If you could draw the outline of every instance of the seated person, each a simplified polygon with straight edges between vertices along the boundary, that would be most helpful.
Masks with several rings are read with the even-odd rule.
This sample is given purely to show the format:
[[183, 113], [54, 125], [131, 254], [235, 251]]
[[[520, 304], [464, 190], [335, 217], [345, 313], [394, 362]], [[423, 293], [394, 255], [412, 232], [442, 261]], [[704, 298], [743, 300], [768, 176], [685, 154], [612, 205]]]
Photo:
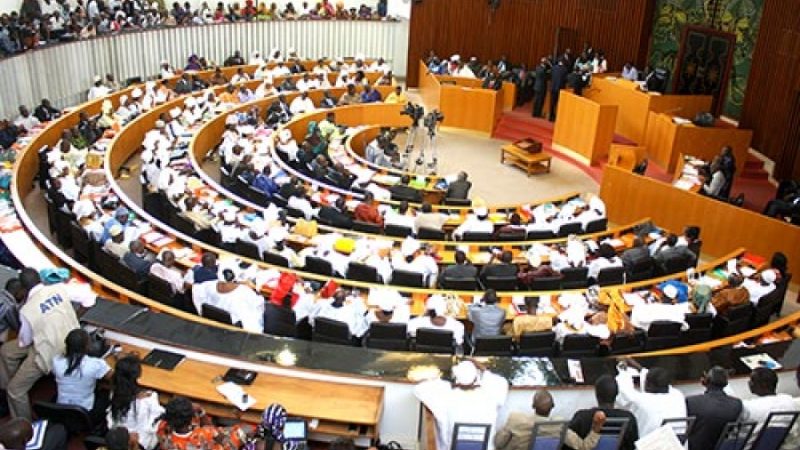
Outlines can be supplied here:
[[389, 188], [392, 200], [404, 200], [409, 202], [418, 203], [422, 203], [422, 192], [418, 189], [409, 186], [411, 179], [410, 175], [404, 174], [401, 178], [399, 183], [394, 185]]
[[513, 337], [515, 341], [519, 341], [521, 335], [527, 333], [531, 333], [547, 331], [551, 331], [553, 327], [554, 316], [545, 314], [539, 314], [538, 310], [539, 308], [540, 298], [533, 296], [525, 296], [525, 313], [517, 315], [513, 320], [510, 329], [510, 333]]
[[455, 344], [459, 346], [463, 344], [464, 336], [464, 325], [459, 321], [446, 315], [447, 306], [444, 298], [438, 295], [432, 295], [426, 302], [425, 306], [426, 310], [424, 315], [413, 318], [408, 323], [408, 333], [410, 337], [416, 337], [417, 330], [421, 328], [430, 329], [439, 329], [452, 331]]
[[105, 402], [97, 400], [95, 395], [96, 381], [103, 379], [109, 379], [111, 375], [111, 369], [103, 358], [89, 356], [90, 337], [87, 331], [77, 328], [68, 333], [65, 342], [65, 353], [53, 358], [53, 373], [56, 379], [58, 395], [57, 400], [59, 404], [79, 406], [89, 412], [95, 424], [100, 423], [105, 412]]
[[468, 318], [473, 325], [472, 334], [473, 344], [477, 338], [496, 336], [502, 334], [502, 327], [505, 321], [506, 315], [506, 309], [497, 305], [498, 299], [494, 289], [487, 289], [480, 302], [472, 303], [468, 308]]
[[520, 282], [525, 286], [530, 287], [536, 279], [549, 278], [561, 278], [563, 277], [561, 273], [553, 268], [551, 262], [543, 262], [535, 267], [531, 263], [526, 270], [520, 271], [517, 276]]
[[455, 263], [444, 268], [439, 277], [439, 284], [441, 285], [443, 280], [454, 279], [473, 279], [478, 275], [478, 270], [467, 258], [466, 254], [461, 250], [456, 250], [454, 254], [454, 259]]
[[489, 214], [486, 207], [481, 206], [474, 208], [474, 213], [467, 216], [463, 223], [456, 228], [453, 232], [453, 236], [458, 239], [462, 238], [464, 233], [468, 232], [481, 233], [493, 233], [495, 229], [493, 222], [488, 218]]
[[317, 214], [319, 220], [334, 227], [347, 229], [352, 228], [353, 220], [346, 208], [346, 201], [344, 197], [340, 196], [330, 205], [321, 206]]
[[598, 251], [598, 257], [591, 262], [588, 267], [588, 277], [596, 280], [600, 271], [603, 269], [615, 267], [623, 267], [623, 263], [612, 246], [608, 244], [601, 244]]
[[635, 305], [631, 312], [631, 322], [636, 328], [648, 330], [650, 325], [655, 321], [670, 321], [682, 324], [682, 329], [688, 329], [688, 325], [685, 321], [685, 315], [691, 312], [691, 304], [688, 302], [679, 303], [676, 299], [678, 295], [678, 289], [672, 285], [668, 285], [664, 287], [661, 302], [652, 304], [644, 303]]
[[[14, 418], [0, 426], [0, 448], [4, 448], [9, 450], [26, 449], [26, 444], [34, 437], [34, 425], [28, 419], [22, 418]], [[42, 446], [37, 450], [62, 450], [68, 448], [67, 444], [69, 436], [66, 429], [63, 425], [52, 422], [48, 422], [45, 430], [45, 434]], [[35, 425], [40, 426], [41, 422], [39, 422]]]
[[465, 171], [459, 172], [457, 179], [448, 185], [447, 191], [445, 197], [445, 198], [456, 199], [467, 199], [472, 185], [470, 181], [468, 181], [468, 174]]
[[135, 240], [130, 243], [128, 252], [124, 254], [122, 261], [124, 265], [133, 270], [140, 279], [144, 279], [149, 272], [153, 262], [150, 258], [142, 241], [140, 240]]
[[776, 288], [775, 282], [777, 278], [776, 270], [768, 269], [763, 271], [754, 278], [749, 278], [743, 281], [742, 286], [748, 291], [751, 303], [755, 306], [757, 306], [761, 298], [770, 293]]
[[664, 268], [667, 261], [679, 259], [687, 261], [689, 265], [694, 265], [698, 257], [685, 245], [679, 245], [677, 236], [670, 233], [656, 252], [653, 257], [658, 266]]
[[433, 209], [430, 203], [424, 202], [421, 208], [421, 213], [417, 214], [414, 223], [414, 229], [418, 232], [423, 228], [431, 230], [442, 231], [442, 228], [448, 219], [447, 215], [437, 212], [433, 212]]
[[136, 436], [134, 442], [146, 450], [152, 450], [157, 447], [158, 441], [156, 433], [158, 420], [164, 413], [164, 409], [160, 403], [157, 392], [144, 389], [139, 383], [142, 369], [139, 357], [134, 354], [127, 354], [117, 360], [113, 373], [111, 403], [106, 419], [108, 427], [112, 430], [120, 426]]
[[396, 211], [394, 209], [387, 211], [384, 220], [385, 225], [393, 225], [405, 227], [409, 229], [413, 232], [414, 231], [415, 217], [410, 211], [408, 201], [402, 200], [399, 204]]
[[363, 201], [354, 209], [354, 218], [359, 221], [376, 224], [382, 227], [384, 222], [383, 217], [378, 209], [378, 205], [374, 198], [374, 194], [368, 191], [364, 195]]
[[481, 281], [485, 284], [488, 277], [495, 277], [512, 278], [517, 276], [518, 266], [513, 263], [513, 256], [512, 252], [507, 250], [503, 251], [496, 250], [492, 254], [491, 258], [481, 271], [480, 276]]
[[122, 259], [128, 251], [128, 247], [124, 241], [124, 231], [122, 227], [118, 225], [114, 225], [109, 231], [110, 239], [106, 240], [102, 247], [102, 250], [114, 256], [118, 259]]
[[726, 314], [730, 308], [747, 303], [750, 299], [749, 292], [742, 285], [744, 278], [739, 274], [733, 273], [728, 276], [728, 285], [713, 295], [711, 302], [718, 314]]
[[351, 335], [360, 339], [366, 333], [368, 326], [365, 316], [366, 311], [363, 302], [359, 299], [351, 299], [348, 301], [348, 296], [346, 290], [340, 289], [334, 293], [332, 298], [328, 300], [323, 300], [317, 303], [316, 308], [312, 313], [311, 320], [312, 326], [317, 318], [325, 318], [335, 320], [347, 324]]
[[211, 425], [198, 425], [194, 423], [197, 412], [191, 401], [185, 397], [175, 396], [166, 405], [164, 414], [158, 425], [158, 441], [160, 449], [167, 450], [213, 449], [217, 450], [241, 448], [248, 439], [254, 432], [251, 426], [243, 425], [235, 425], [231, 427], [218, 427]]
[[634, 267], [637, 263], [650, 258], [650, 253], [642, 238], [638, 237], [634, 238], [632, 247], [622, 252], [621, 258], [625, 267], [628, 268]]

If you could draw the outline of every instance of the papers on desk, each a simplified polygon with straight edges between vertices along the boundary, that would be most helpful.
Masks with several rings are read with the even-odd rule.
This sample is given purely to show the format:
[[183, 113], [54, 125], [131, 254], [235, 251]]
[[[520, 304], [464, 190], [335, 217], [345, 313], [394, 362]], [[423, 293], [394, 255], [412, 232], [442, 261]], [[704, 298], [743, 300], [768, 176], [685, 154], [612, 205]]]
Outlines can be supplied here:
[[722, 285], [722, 281], [716, 278], [707, 275], [703, 275], [698, 281], [697, 284], [707, 285], [712, 289], [716, 289]]
[[761, 353], [757, 354], [751, 355], [741, 357], [740, 360], [751, 370], [755, 370], [756, 368], [763, 367], [773, 370], [780, 370], [783, 366], [772, 358], [771, 356], [765, 353]]
[[677, 437], [673, 428], [668, 425], [664, 425], [639, 439], [635, 444], [637, 450], [683, 450], [684, 448]]
[[232, 404], [242, 411], [245, 411], [254, 405], [257, 402], [255, 398], [247, 394], [241, 386], [230, 382], [226, 382], [217, 386], [217, 391], [225, 397]]
[[743, 266], [739, 268], [739, 272], [746, 278], [750, 277], [756, 273], [755, 269], [749, 266]]
[[692, 121], [681, 117], [675, 116], [672, 119], [675, 124], [680, 125], [685, 125], [690, 124], [693, 122]]
[[581, 364], [579, 360], [571, 359], [567, 359], [568, 370], [569, 376], [578, 383], [584, 383], [584, 377]]
[[633, 292], [623, 292], [622, 296], [626, 304], [632, 307], [639, 305], [647, 304], [645, 300], [639, 293]]
[[697, 183], [689, 179], [683, 178], [681, 178], [674, 183], [674, 187], [679, 188], [677, 189], [685, 190], [687, 191], [692, 189]]
[[157, 232], [153, 231], [153, 232], [146, 233], [142, 235], [141, 234], [141, 239], [146, 245], [150, 245], [159, 240], [165, 237], [165, 235], [159, 232]]

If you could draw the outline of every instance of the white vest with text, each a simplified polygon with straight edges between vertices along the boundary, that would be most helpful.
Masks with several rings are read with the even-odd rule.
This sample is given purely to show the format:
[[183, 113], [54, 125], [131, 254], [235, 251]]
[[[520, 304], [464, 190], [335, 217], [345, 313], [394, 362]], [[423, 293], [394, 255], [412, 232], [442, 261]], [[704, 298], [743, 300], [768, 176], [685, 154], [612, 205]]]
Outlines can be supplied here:
[[70, 331], [80, 326], [76, 314], [70, 302], [66, 287], [62, 284], [44, 286], [37, 290], [26, 302], [19, 312], [30, 324], [33, 337], [33, 345], [36, 352], [36, 363], [39, 368], [48, 373], [51, 371], [53, 358], [58, 355], [63, 354], [65, 350], [65, 338]]

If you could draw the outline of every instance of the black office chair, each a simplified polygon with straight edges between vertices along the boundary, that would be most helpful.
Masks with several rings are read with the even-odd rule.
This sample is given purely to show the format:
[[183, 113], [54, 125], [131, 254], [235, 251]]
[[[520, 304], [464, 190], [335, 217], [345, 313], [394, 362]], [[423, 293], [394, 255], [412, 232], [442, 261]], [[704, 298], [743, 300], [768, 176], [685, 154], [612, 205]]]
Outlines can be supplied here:
[[167, 281], [150, 273], [147, 276], [147, 293], [148, 297], [163, 304], [178, 307], [175, 303], [175, 293], [172, 285]]
[[597, 283], [601, 286], [605, 286], [623, 284], [625, 280], [626, 273], [624, 267], [620, 266], [621, 267], [609, 267], [602, 269], [598, 272], [597, 279]]
[[645, 343], [645, 351], [651, 351], [674, 347], [680, 345], [680, 337], [682, 324], [678, 322], [666, 321], [655, 321], [650, 324], [647, 333]]
[[367, 282], [368, 283], [382, 283], [382, 278], [375, 267], [362, 263], [351, 261], [348, 265], [346, 277], [350, 280]]
[[488, 276], [483, 279], [483, 284], [486, 289], [493, 289], [497, 291], [512, 291], [517, 290], [518, 284], [518, 280], [516, 276], [511, 277], [501, 276]]
[[61, 247], [65, 249], [70, 249], [73, 245], [70, 229], [70, 224], [72, 221], [72, 216], [60, 209], [56, 209], [55, 214], [56, 229], [55, 231], [58, 242]]
[[261, 260], [262, 258], [261, 253], [257, 245], [251, 242], [247, 242], [239, 240], [237, 240], [234, 245], [234, 252], [242, 256], [256, 260]]
[[714, 318], [714, 322], [712, 328], [712, 334], [714, 338], [725, 337], [741, 333], [749, 329], [754, 309], [751, 303], [747, 303], [730, 308], [725, 314], [717, 314]]
[[774, 312], [777, 304], [779, 300], [778, 295], [780, 293], [777, 288], [769, 293], [761, 297], [754, 309], [753, 316], [752, 314], [751, 328], [759, 327], [767, 324]]
[[535, 278], [529, 286], [530, 290], [535, 291], [552, 291], [561, 289], [562, 276], [555, 276], [553, 277], [543, 277]]
[[289, 268], [289, 263], [287, 258], [281, 255], [267, 251], [262, 254], [262, 260], [268, 264], [283, 267]]
[[258, 189], [251, 185], [248, 185], [245, 194], [246, 199], [258, 205], [262, 206], [266, 206], [270, 203], [269, 198], [266, 193]]
[[561, 347], [560, 357], [589, 357], [598, 355], [599, 338], [584, 334], [573, 334], [565, 336]]
[[462, 241], [471, 242], [491, 242], [494, 238], [494, 234], [490, 232], [463, 232], [461, 239]]
[[605, 231], [607, 229], [608, 219], [606, 218], [601, 218], [588, 222], [585, 227], [584, 232], [587, 233], [593, 233]]
[[473, 277], [460, 278], [440, 277], [438, 280], [439, 287], [442, 289], [446, 289], [460, 291], [471, 291], [478, 290], [478, 283], [477, 279]]
[[624, 354], [628, 354], [640, 352], [644, 349], [645, 332], [642, 330], [635, 330], [633, 333], [615, 334], [611, 343], [610, 353], [615, 355]]
[[757, 422], [728, 422], [725, 426], [715, 447], [715, 450], [744, 450], [746, 447], [757, 425]]
[[356, 231], [372, 234], [378, 234], [378, 235], [382, 234], [383, 229], [380, 225], [373, 223], [365, 222], [355, 220], [357, 221], [353, 221], [353, 230]]
[[409, 227], [393, 224], [386, 224], [384, 227], [384, 232], [386, 236], [402, 237], [404, 238], [413, 235], [413, 229]]
[[639, 259], [630, 266], [626, 268], [628, 281], [633, 282], [640, 281], [654, 277], [655, 267], [655, 263], [652, 257], [648, 257]]
[[69, 231], [71, 235], [71, 239], [73, 244], [73, 252], [75, 259], [79, 262], [87, 264], [89, 263], [90, 255], [90, 238], [86, 231], [75, 221], [69, 221]]
[[408, 351], [407, 325], [402, 323], [391, 323], [373, 322], [370, 326], [365, 342], [366, 347], [376, 349], [399, 351]]
[[527, 232], [527, 240], [545, 240], [557, 238], [556, 234], [551, 231], [547, 230], [532, 230]]
[[699, 258], [701, 254], [702, 246], [703, 242], [702, 239], [697, 239], [692, 242], [688, 244], [688, 248]]
[[305, 216], [304, 212], [298, 209], [291, 207], [286, 206], [285, 210], [288, 216], [296, 218], [305, 219]]
[[275, 336], [286, 337], [296, 337], [296, 316], [294, 312], [291, 308], [283, 307], [270, 303], [265, 304], [264, 319], [264, 333]]
[[513, 229], [515, 230], [503, 231], [497, 233], [497, 240], [505, 242], [513, 242], [522, 241], [526, 240], [526, 231], [523, 229]]
[[101, 436], [97, 436], [89, 435], [84, 438], [83, 443], [86, 450], [96, 450], [100, 448], [105, 447], [107, 444], [106, 440]]
[[424, 275], [420, 273], [396, 269], [393, 269], [391, 277], [391, 284], [393, 285], [409, 287], [422, 288], [426, 287]]
[[688, 269], [693, 263], [688, 255], [681, 256], [671, 257], [666, 259], [661, 263], [660, 267], [662, 275], [668, 275], [682, 272]]
[[158, 192], [149, 192], [142, 195], [143, 209], [149, 214], [159, 219], [163, 219], [164, 215], [164, 204], [162, 200], [167, 200]]
[[698, 314], [698, 313], [685, 314], [685, 320], [689, 327], [687, 331], [682, 331], [681, 336], [682, 345], [689, 345], [709, 341], [712, 337], [712, 331], [713, 315], [709, 313]]
[[453, 336], [453, 332], [449, 330], [443, 330], [422, 328], [417, 330], [416, 335], [414, 348], [416, 352], [431, 353], [443, 353], [452, 354], [455, 348]]
[[87, 410], [81, 407], [73, 405], [68, 405], [42, 401], [36, 401], [33, 405], [33, 409], [37, 417], [51, 421], [63, 425], [69, 434], [73, 435], [85, 433], [91, 430], [93, 426], [92, 421]]
[[556, 351], [556, 337], [555, 332], [549, 331], [544, 331], [540, 332], [524, 333], [520, 335], [517, 347], [517, 355], [524, 356], [549, 357], [555, 356]]
[[175, 230], [188, 236], [194, 236], [197, 231], [192, 222], [188, 219], [184, 217], [179, 215], [175, 209], [169, 206], [166, 213], [168, 220], [168, 224]]
[[755, 439], [751, 448], [753, 450], [780, 450], [798, 418], [800, 412], [796, 411], [789, 411], [785, 412], [770, 412], [764, 424]]
[[201, 316], [207, 319], [226, 324], [230, 325], [241, 326], [241, 323], [234, 324], [229, 312], [225, 310], [209, 304], [202, 304], [201, 309]]
[[498, 336], [485, 336], [476, 338], [474, 342], [473, 355], [476, 356], [512, 356], [513, 352], [513, 342], [511, 336], [500, 335]]
[[583, 230], [583, 225], [579, 222], [571, 222], [569, 223], [565, 223], [561, 225], [556, 233], [558, 237], [566, 237], [572, 234], [581, 234]]
[[417, 238], [423, 240], [446, 240], [446, 235], [444, 231], [424, 227], [417, 230]]
[[628, 418], [612, 418], [607, 419], [599, 434], [600, 436], [598, 443], [595, 447], [595, 450], [618, 450], [622, 443], [627, 430], [630, 425]]
[[562, 279], [561, 284], [561, 289], [582, 289], [588, 287], [588, 282], [587, 278], [588, 274], [588, 267], [568, 267], [561, 270]]
[[330, 262], [324, 259], [317, 257], [311, 256], [307, 256], [305, 262], [304, 270], [313, 273], [320, 275], [329, 276], [331, 277], [334, 276], [334, 271], [332, 266]]
[[696, 418], [693, 415], [692, 417], [678, 418], [672, 418], [664, 419], [661, 425], [666, 425], [672, 428], [676, 436], [681, 444], [685, 445], [693, 427]]
[[346, 323], [339, 321], [322, 317], [317, 317], [314, 321], [312, 336], [312, 341], [321, 342], [344, 345], [354, 345], [355, 340], [349, 331], [349, 327]]
[[470, 199], [445, 198], [443, 202], [444, 205], [448, 206], [471, 207], [472, 205], [472, 200]]
[[776, 291], [779, 291], [776, 295], [778, 300], [775, 306], [774, 314], [780, 315], [781, 311], [782, 311], [787, 291], [792, 279], [792, 273], [787, 273], [786, 275], [776, 282]]
[[56, 211], [57, 209], [52, 201], [45, 195], [46, 209], [48, 221], [48, 228], [51, 234], [55, 234], [57, 228], [56, 217]]

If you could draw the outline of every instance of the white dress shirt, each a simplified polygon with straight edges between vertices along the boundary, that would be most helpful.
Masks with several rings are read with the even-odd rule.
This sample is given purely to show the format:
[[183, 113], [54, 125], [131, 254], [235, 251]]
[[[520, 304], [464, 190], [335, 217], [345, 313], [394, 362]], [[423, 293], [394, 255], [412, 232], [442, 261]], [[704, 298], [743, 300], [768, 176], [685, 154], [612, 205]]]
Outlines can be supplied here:
[[750, 279], [746, 279], [741, 285], [747, 290], [750, 295], [750, 300], [753, 305], [757, 306], [759, 301], [763, 296], [768, 294], [772, 292], [775, 288], [775, 283], [769, 283], [765, 285], [760, 282], [756, 280]]
[[651, 393], [643, 391], [646, 383], [647, 370], [643, 369], [640, 374], [641, 391], [634, 388], [633, 376], [630, 369], [619, 373], [616, 378], [619, 388], [619, 395], [617, 399], [618, 406], [629, 411], [636, 417], [640, 436], [644, 436], [660, 427], [664, 419], [673, 418], [687, 418], [687, 410], [684, 395], [671, 385], [667, 393]]
[[442, 326], [438, 326], [432, 323], [431, 318], [427, 315], [416, 317], [408, 321], [407, 331], [410, 337], [415, 337], [417, 330], [421, 328], [430, 329], [448, 330], [453, 332], [453, 336], [454, 340], [457, 345], [462, 345], [464, 336], [464, 325], [459, 321], [450, 317], [446, 317], [446, 323]]
[[365, 334], [368, 328], [368, 324], [365, 317], [366, 309], [363, 302], [359, 299], [355, 300], [351, 299], [338, 308], [333, 306], [333, 299], [327, 299], [317, 303], [317, 307], [312, 316], [312, 325], [314, 319], [321, 317], [330, 319], [346, 323], [351, 334], [352, 335], [360, 338]]

